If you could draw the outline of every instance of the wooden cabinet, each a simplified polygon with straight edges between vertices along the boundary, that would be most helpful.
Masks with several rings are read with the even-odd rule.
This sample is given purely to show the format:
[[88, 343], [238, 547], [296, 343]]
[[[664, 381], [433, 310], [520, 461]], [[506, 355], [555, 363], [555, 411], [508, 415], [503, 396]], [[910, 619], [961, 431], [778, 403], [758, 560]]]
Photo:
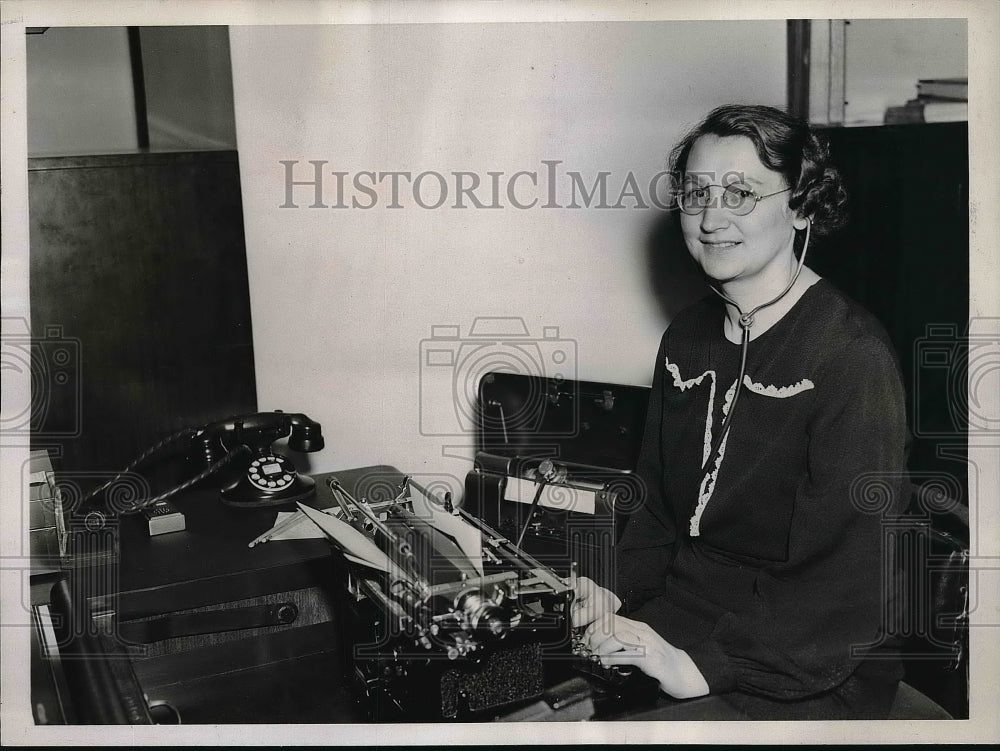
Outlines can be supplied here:
[[31, 325], [33, 337], [33, 448], [54, 448], [56, 471], [111, 473], [121, 469], [147, 446], [182, 427], [256, 408], [256, 394], [242, 206], [237, 153], [227, 151], [40, 158], [29, 159]]

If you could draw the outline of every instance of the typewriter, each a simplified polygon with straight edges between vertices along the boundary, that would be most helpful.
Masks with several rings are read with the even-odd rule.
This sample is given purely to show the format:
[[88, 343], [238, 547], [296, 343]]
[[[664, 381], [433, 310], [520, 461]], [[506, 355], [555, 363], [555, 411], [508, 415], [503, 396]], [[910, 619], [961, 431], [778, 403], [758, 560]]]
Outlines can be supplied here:
[[545, 715], [559, 712], [564, 719], [586, 719], [599, 714], [612, 698], [655, 694], [655, 684], [628, 667], [605, 667], [588, 651], [570, 621], [575, 579], [560, 576], [477, 517], [434, 496], [407, 477], [393, 499], [372, 502], [352, 496], [334, 477], [328, 480], [340, 507], [331, 515], [300, 506], [340, 550], [346, 570], [340, 610], [341, 639], [358, 694], [371, 722], [404, 721], [534, 719], [540, 705]]
[[[520, 456], [528, 444], [512, 425], [505, 425], [506, 434], [521, 441], [516, 447], [491, 445], [478, 452], [476, 466], [468, 478], [461, 508], [448, 497], [438, 498], [407, 477], [393, 498], [356, 498], [333, 477], [328, 482], [339, 507], [332, 516], [302, 507], [343, 553], [341, 639], [359, 696], [372, 721], [535, 719], [547, 709], [571, 720], [599, 716], [621, 703], [650, 700], [657, 694], [655, 682], [627, 666], [606, 668], [590, 653], [572, 627], [570, 615], [576, 577], [584, 574], [607, 586], [613, 574], [613, 549], [623, 498], [636, 495], [629, 469]], [[611, 395], [593, 407], [620, 420], [626, 414], [643, 421], [646, 390], [622, 386], [627, 393], [614, 414]], [[562, 407], [590, 398], [575, 382], [562, 382]], [[526, 377], [499, 373], [500, 386], [538, 391], [538, 385], [519, 381]], [[575, 509], [552, 508], [568, 496], [579, 502]], [[497, 378], [490, 376], [482, 381], [485, 388], [497, 388]], [[488, 407], [493, 398], [480, 395], [480, 403]], [[614, 462], [627, 465], [634, 457]], [[546, 406], [557, 405], [546, 395]]]

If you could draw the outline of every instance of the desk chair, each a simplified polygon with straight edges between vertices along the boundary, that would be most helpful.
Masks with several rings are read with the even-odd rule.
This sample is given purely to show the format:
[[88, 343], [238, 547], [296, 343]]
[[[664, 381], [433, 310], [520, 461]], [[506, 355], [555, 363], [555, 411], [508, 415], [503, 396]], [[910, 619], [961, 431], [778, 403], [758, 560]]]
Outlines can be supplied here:
[[927, 485], [913, 487], [907, 517], [909, 528], [899, 539], [909, 541], [897, 548], [903, 567], [903, 593], [907, 600], [906, 619], [902, 625], [904, 676], [890, 713], [890, 719], [968, 719], [969, 646], [968, 641], [969, 586], [969, 519], [967, 507], [940, 493], [938, 487]]

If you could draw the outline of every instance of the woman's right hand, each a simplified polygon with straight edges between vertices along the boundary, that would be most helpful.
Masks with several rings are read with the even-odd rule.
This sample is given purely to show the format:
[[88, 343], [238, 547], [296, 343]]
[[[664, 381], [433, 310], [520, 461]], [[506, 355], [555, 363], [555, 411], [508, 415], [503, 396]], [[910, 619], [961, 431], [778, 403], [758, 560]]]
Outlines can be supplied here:
[[575, 596], [571, 609], [571, 621], [574, 628], [586, 626], [597, 620], [606, 614], [615, 614], [622, 605], [621, 600], [611, 591], [598, 585], [588, 577], [579, 577], [576, 583]]

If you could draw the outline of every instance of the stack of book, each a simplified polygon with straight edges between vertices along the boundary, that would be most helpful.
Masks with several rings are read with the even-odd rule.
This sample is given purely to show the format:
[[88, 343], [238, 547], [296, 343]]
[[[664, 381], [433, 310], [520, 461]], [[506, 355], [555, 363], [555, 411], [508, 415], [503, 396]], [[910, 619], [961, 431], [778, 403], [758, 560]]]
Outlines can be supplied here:
[[917, 84], [917, 97], [908, 101], [904, 106], [890, 107], [886, 110], [885, 123], [907, 123], [964, 121], [968, 119], [968, 78], [920, 79]]

